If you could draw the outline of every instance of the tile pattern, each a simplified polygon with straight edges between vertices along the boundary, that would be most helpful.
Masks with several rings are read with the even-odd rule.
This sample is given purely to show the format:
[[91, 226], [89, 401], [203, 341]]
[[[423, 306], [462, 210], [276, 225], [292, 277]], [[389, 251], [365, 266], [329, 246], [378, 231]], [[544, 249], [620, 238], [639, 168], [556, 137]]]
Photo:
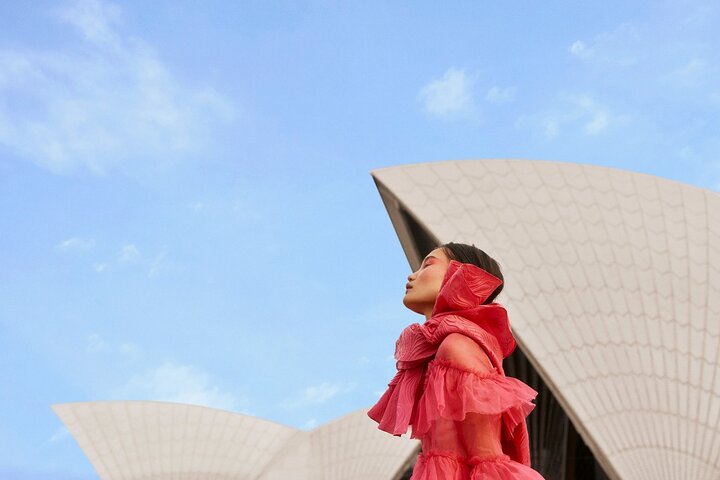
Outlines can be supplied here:
[[551, 388], [609, 475], [625, 479], [720, 479], [720, 194], [653, 176], [597, 166], [558, 162], [498, 159], [437, 162], [382, 168], [371, 172], [376, 181], [395, 195], [386, 205], [402, 205], [441, 241], [472, 242], [500, 261], [508, 285], [498, 300], [507, 305], [518, 343]]
[[310, 433], [312, 445], [315, 451], [319, 453], [319, 462], [322, 474], [309, 478], [321, 480], [342, 479], [373, 480], [384, 479], [391, 480], [401, 472], [399, 468], [419, 453], [419, 441], [409, 438], [409, 433], [399, 438], [379, 430], [376, 423], [367, 416], [367, 409], [354, 412], [319, 427]]
[[250, 416], [199, 406], [165, 402], [143, 401], [101, 401], [95, 402], [56, 404], [52, 407], [74, 437], [92, 464], [101, 479], [213, 480], [274, 479], [322, 480], [348, 479], [355, 480], [386, 479], [391, 480], [417, 451], [417, 442], [406, 438], [396, 438], [379, 431], [363, 409], [310, 431], [299, 430]]

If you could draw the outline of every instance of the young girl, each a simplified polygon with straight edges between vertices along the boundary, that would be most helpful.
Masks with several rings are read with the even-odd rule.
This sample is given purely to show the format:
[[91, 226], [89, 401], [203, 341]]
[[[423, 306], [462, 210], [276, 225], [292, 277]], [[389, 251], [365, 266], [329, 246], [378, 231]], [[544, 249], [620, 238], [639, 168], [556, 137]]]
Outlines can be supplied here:
[[412, 324], [403, 331], [397, 341], [395, 354], [398, 372], [388, 385], [388, 389], [368, 414], [386, 432], [396, 435], [405, 434], [409, 425], [412, 429], [411, 437], [421, 439], [422, 449], [410, 480], [543, 480], [542, 476], [530, 467], [529, 443], [525, 418], [535, 407], [532, 401], [538, 393], [520, 380], [503, 375], [502, 360], [514, 350], [516, 343], [510, 330], [506, 310], [499, 304], [492, 302], [503, 288], [503, 278], [497, 262], [473, 245], [447, 243], [427, 254], [418, 270], [409, 275], [403, 302], [406, 307], [426, 317], [424, 324]]

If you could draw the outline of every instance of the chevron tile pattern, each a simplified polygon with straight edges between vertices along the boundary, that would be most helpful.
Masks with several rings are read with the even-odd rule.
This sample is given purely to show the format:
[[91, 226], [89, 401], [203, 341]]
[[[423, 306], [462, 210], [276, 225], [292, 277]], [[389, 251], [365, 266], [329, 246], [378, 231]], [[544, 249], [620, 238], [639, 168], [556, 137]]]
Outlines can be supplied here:
[[310, 431], [299, 430], [250, 416], [199, 406], [165, 402], [143, 401], [100, 401], [96, 402], [56, 404], [52, 407], [76, 440], [102, 480], [130, 479], [179, 480], [271, 480], [275, 479], [322, 480], [349, 479], [353, 480], [392, 479], [418, 451], [417, 441], [388, 435], [378, 430], [376, 424], [367, 417], [366, 410], [360, 410]]
[[497, 159], [437, 162], [378, 169], [371, 172], [377, 182], [394, 196], [394, 201], [412, 215], [439, 240], [473, 243], [500, 261], [508, 285], [497, 300], [507, 305], [518, 343], [551, 389], [610, 476], [619, 479], [720, 479], [720, 194], [652, 176], [604, 167], [558, 162]]

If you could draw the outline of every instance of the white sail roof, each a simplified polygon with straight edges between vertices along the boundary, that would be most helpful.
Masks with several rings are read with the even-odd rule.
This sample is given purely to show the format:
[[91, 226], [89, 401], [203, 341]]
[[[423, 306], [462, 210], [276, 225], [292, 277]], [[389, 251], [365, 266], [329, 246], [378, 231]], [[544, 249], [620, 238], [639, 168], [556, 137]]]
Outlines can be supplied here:
[[377, 424], [368, 418], [365, 410], [360, 410], [310, 431], [299, 430], [250, 416], [206, 407], [168, 402], [142, 401], [99, 401], [58, 404], [51, 406], [79, 444], [101, 479], [213, 480], [246, 479], [346, 480], [395, 479], [417, 452], [417, 441], [394, 437], [378, 430]]
[[473, 243], [500, 261], [508, 285], [499, 300], [507, 305], [518, 344], [547, 383], [607, 473], [614, 479], [720, 479], [720, 194], [657, 177], [610, 168], [559, 162], [497, 159], [435, 162], [376, 169], [372, 173], [407, 256], [416, 267], [421, 255], [413, 240], [413, 228], [425, 229], [436, 241]]

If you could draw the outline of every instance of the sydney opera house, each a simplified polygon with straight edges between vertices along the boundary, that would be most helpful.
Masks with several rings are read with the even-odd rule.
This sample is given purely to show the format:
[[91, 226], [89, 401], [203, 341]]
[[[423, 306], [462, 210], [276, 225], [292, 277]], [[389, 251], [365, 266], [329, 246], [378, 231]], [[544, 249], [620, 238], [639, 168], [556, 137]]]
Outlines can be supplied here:
[[111, 401], [59, 404], [52, 406], [83, 450], [101, 479], [236, 480], [287, 480], [346, 479], [351, 480], [400, 479], [409, 469], [418, 449], [417, 442], [406, 437], [394, 437], [377, 430], [377, 424], [368, 418], [365, 410], [358, 410], [310, 431], [296, 429], [250, 416], [201, 406], [164, 402], [140, 401]]
[[[518, 346], [504, 366], [506, 373], [519, 378], [538, 391], [537, 406], [528, 418], [533, 467], [547, 479], [631, 480], [720, 479], [720, 194], [653, 176], [610, 168], [570, 163], [500, 159], [435, 162], [382, 168], [371, 173], [412, 269], [438, 244], [450, 241], [473, 243], [500, 261], [508, 283], [499, 300], [507, 306]], [[251, 417], [194, 406], [153, 402], [90, 402], [53, 405], [102, 479], [191, 479], [407, 479], [419, 447], [415, 441], [378, 432], [361, 409], [307, 433]]]

